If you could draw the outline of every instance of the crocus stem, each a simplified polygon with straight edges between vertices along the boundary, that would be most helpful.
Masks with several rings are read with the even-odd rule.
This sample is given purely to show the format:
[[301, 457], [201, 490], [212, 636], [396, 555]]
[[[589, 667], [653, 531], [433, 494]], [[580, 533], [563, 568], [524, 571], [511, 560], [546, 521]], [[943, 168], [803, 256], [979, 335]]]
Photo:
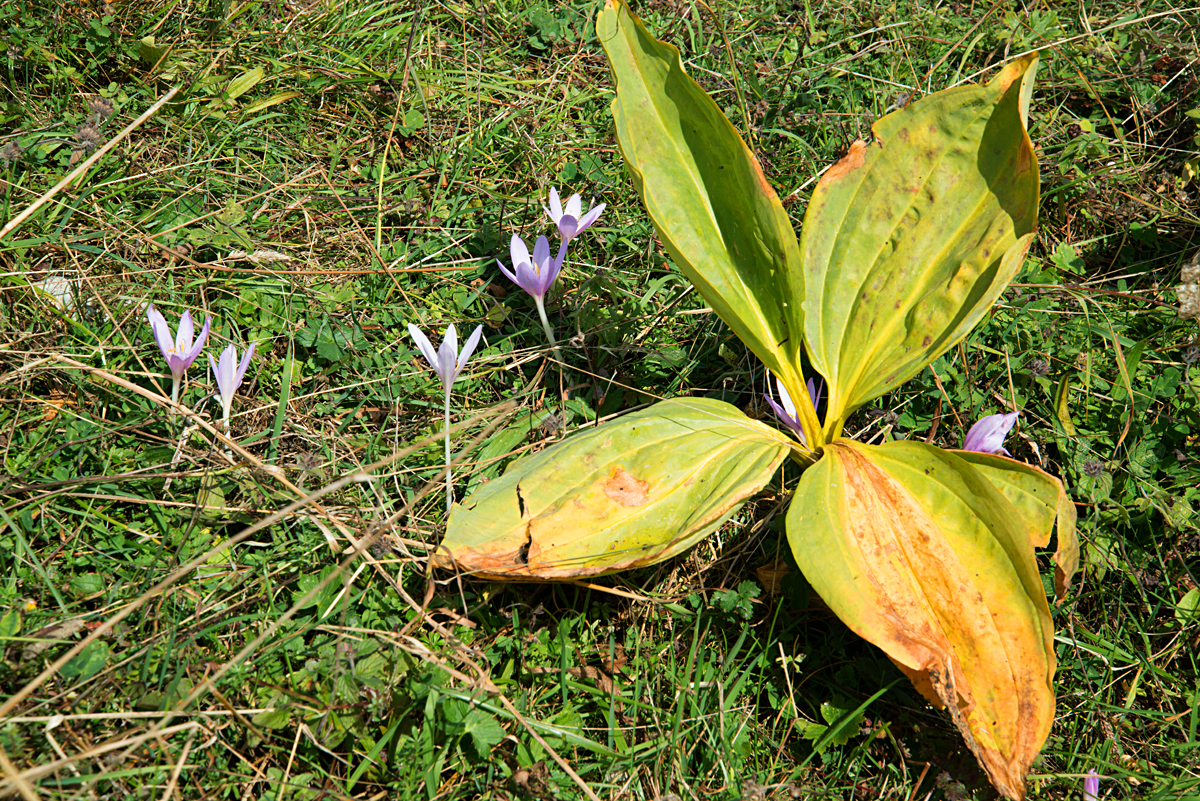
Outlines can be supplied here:
[[178, 403], [178, 399], [181, 381], [177, 378], [173, 378], [172, 389], [172, 393], [171, 398], [173, 403]]
[[[223, 408], [222, 423], [222, 428], [223, 432], [227, 438], [231, 438], [230, 421], [230, 408]], [[232, 462], [233, 458], [232, 449], [226, 448], [226, 457]]]
[[450, 513], [453, 499], [452, 492], [451, 463], [450, 436], [449, 432], [450, 424], [450, 392], [448, 388], [445, 393], [444, 413], [445, 450], [446, 472], [446, 494], [447, 514]]
[[562, 355], [557, 345], [557, 343], [547, 317], [544, 305], [544, 298], [535, 296], [535, 301], [543, 327], [545, 333], [557, 359], [562, 361]]

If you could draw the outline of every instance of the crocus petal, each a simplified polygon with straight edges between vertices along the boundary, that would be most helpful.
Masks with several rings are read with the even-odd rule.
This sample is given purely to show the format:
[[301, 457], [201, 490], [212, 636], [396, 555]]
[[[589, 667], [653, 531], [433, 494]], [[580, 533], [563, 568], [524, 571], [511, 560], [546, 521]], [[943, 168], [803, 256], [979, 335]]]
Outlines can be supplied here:
[[1004, 449], [1003, 444], [1005, 438], [1015, 423], [1018, 413], [1014, 412], [1007, 414], [998, 414], [986, 416], [982, 418], [972, 426], [965, 438], [962, 446], [962, 450], [993, 454], [1000, 453], [1009, 456], [1008, 451]]
[[510, 253], [514, 269], [517, 269], [519, 265], [530, 261], [530, 255], [525, 243], [518, 235], [513, 234], [510, 244]]
[[551, 219], [556, 225], [563, 214], [559, 196], [555, 187], [551, 187], [549, 198], [549, 208], [543, 208]]
[[589, 212], [580, 219], [577, 226], [576, 234], [580, 233], [592, 225], [599, 217], [602, 211], [607, 207], [603, 203], [589, 210]]
[[[237, 369], [235, 376], [234, 385], [235, 389], [241, 384], [243, 380], [255, 348], [255, 344], [251, 343], [244, 355]], [[236, 350], [234, 352], [236, 357]]]
[[799, 438], [801, 442], [806, 442], [802, 427], [797, 419], [788, 414], [787, 410], [782, 407], [768, 394], [764, 394], [764, 398], [772, 409], [779, 421], [789, 428]]
[[535, 244], [532, 261], [536, 269], [540, 272], [542, 267], [550, 258], [550, 248], [548, 240], [545, 236], [539, 236]]
[[822, 398], [824, 386], [824, 378], [817, 379], [809, 378], [806, 383], [807, 388], [815, 410], [819, 406]]
[[189, 351], [192, 347], [194, 334], [193, 324], [190, 312], [185, 311], [182, 316], [176, 333], [174, 349], [176, 354], [181, 356]]
[[779, 396], [789, 418], [794, 421], [796, 418], [796, 409], [795, 405], [781, 380], [776, 377], [776, 384]]
[[580, 195], [576, 193], [570, 196], [564, 209], [565, 215], [569, 215], [577, 220], [580, 218], [582, 205]]
[[520, 287], [533, 297], [539, 298], [544, 295], [541, 285], [541, 278], [535, 265], [530, 260], [522, 263], [517, 267], [517, 282]]
[[[207, 317], [199, 335], [194, 344], [185, 352], [179, 354], [185, 370], [191, 366], [202, 350], [210, 330], [211, 320], [211, 316]], [[189, 316], [185, 311], [185, 317]]]
[[458, 352], [457, 345], [457, 333], [455, 327], [452, 323], [447, 329], [438, 352], [438, 358], [436, 370], [443, 384], [444, 388], [448, 391], [453, 382]]
[[152, 304], [147, 307], [147, 317], [152, 329], [155, 340], [164, 358], [169, 361], [173, 342], [168, 324], [162, 314], [155, 309]]
[[1099, 777], [1095, 769], [1090, 769], [1084, 781], [1083, 796], [1083, 801], [1094, 801], [1098, 798], [1099, 786]]
[[548, 291], [555, 281], [560, 273], [562, 265], [566, 255], [566, 249], [565, 244], [560, 248], [557, 256], [549, 260], [542, 274], [543, 282], [546, 291]]
[[210, 352], [208, 357], [213, 374], [218, 386], [218, 391], [220, 392], [222, 386], [219, 365]]
[[235, 346], [230, 343], [221, 353], [218, 364], [217, 379], [218, 387], [223, 400], [231, 400], [236, 388], [236, 375], [237, 356]]
[[413, 324], [408, 324], [407, 328], [409, 332], [431, 369], [437, 370], [438, 362], [437, 352], [428, 338]]
[[536, 275], [536, 283], [534, 288], [526, 288], [530, 293], [539, 297], [544, 296], [557, 276], [557, 272], [553, 268], [553, 261], [551, 255], [549, 243], [545, 236], [539, 236], [535, 244], [532, 262], [533, 271]]
[[482, 333], [482, 325], [479, 325], [474, 331], [467, 340], [464, 345], [460, 354], [459, 353], [452, 380], [452, 384], [456, 379], [469, 360], [480, 340]]
[[515, 283], [520, 284], [516, 275], [509, 271], [506, 267], [501, 261], [497, 259], [497, 263], [501, 270], [504, 274], [508, 278]]

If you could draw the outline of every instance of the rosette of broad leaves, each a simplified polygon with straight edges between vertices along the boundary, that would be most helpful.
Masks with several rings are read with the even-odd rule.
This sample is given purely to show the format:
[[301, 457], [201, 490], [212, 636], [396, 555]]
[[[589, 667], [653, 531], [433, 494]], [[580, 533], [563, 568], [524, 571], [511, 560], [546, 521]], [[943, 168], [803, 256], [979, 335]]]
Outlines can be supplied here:
[[[453, 508], [436, 563], [481, 576], [530, 580], [590, 576], [651, 563], [679, 553], [720, 525], [768, 482], [789, 454], [803, 469], [787, 517], [787, 537], [803, 573], [832, 610], [854, 631], [884, 650], [930, 701], [946, 709], [1000, 793], [1023, 799], [1025, 775], [1048, 735], [1054, 716], [1052, 624], [1033, 549], [1047, 546], [1057, 528], [1056, 593], [1060, 601], [1077, 563], [1074, 509], [1057, 478], [1003, 455], [944, 450], [917, 442], [862, 445], [840, 435], [849, 414], [909, 379], [959, 341], [980, 321], [1015, 275], [1034, 234], [1039, 189], [1037, 160], [1025, 129], [1037, 57], [1014, 59], [986, 84], [960, 86], [919, 99], [875, 122], [870, 143], [860, 141], [824, 173], [810, 201], [799, 238], [753, 154], [720, 110], [684, 70], [677, 49], [655, 39], [621, 0], [609, 0], [597, 19], [597, 34], [612, 67], [617, 138], [631, 177], [665, 248], [712, 308], [776, 377], [786, 407], [786, 434], [750, 419], [729, 404], [700, 399], [672, 399], [582, 433], [515, 464]], [[825, 413], [819, 418], [810, 380], [826, 388]]]

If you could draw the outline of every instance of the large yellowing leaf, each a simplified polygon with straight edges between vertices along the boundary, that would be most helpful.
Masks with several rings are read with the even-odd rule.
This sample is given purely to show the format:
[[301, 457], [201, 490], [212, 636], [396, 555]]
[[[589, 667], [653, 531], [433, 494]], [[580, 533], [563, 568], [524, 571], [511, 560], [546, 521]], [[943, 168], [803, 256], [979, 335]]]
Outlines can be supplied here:
[[509, 579], [564, 579], [591, 576], [651, 564], [680, 553], [717, 528], [767, 482], [795, 444], [793, 439], [749, 418], [729, 404], [707, 398], [665, 401], [576, 435], [534, 456], [515, 462], [502, 477], [488, 482], [451, 511], [446, 536], [435, 557], [435, 564], [478, 575]]
[[957, 450], [955, 454], [969, 462], [993, 483], [1018, 510], [1020, 520], [1026, 527], [1032, 546], [1046, 548], [1057, 523], [1057, 545], [1055, 555], [1055, 596], [1058, 603], [1062, 602], [1079, 563], [1079, 545], [1076, 527], [1076, 510], [1060, 480], [1034, 466], [1004, 456]]
[[612, 107], [619, 144], [632, 178], [660, 237], [673, 259], [719, 316], [787, 387], [800, 406], [812, 442], [817, 429], [816, 413], [809, 410], [800, 369], [804, 289], [797, 241], [788, 217], [755, 157], [717, 105], [684, 71], [677, 48], [656, 40], [622, 0], [608, 0], [597, 18], [597, 34], [611, 64], [617, 95]]
[[788, 538], [802, 572], [825, 602], [854, 632], [883, 649], [933, 702], [945, 706], [997, 789], [1012, 800], [1024, 798], [1024, 777], [1047, 736], [1054, 717], [1052, 623], [1023, 515], [986, 476], [958, 455], [921, 443], [901, 441], [871, 447], [840, 438], [825, 447], [822, 458], [802, 475], [787, 518]]
[[800, 243], [805, 282], [804, 309], [805, 337], [814, 366], [829, 382], [827, 438], [835, 437], [849, 412], [909, 379], [974, 328], [1019, 269], [1035, 228], [1039, 188], [1038, 165], [1024, 126], [1037, 58], [1029, 56], [1010, 63], [987, 86], [969, 85], [932, 94], [875, 122], [872, 143], [855, 142], [847, 155], [824, 174], [807, 208]]

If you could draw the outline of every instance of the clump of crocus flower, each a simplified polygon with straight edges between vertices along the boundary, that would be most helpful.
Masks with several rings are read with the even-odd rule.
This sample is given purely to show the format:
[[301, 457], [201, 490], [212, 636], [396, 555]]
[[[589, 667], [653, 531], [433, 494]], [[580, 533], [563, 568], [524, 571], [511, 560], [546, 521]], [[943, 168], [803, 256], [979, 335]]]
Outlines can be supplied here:
[[216, 396], [221, 401], [222, 411], [222, 422], [225, 433], [230, 433], [229, 421], [233, 397], [242, 382], [256, 346], [252, 343], [247, 349], [240, 363], [238, 363], [236, 345], [230, 344], [223, 350], [218, 361], [209, 353], [210, 365], [213, 371], [218, 388]]
[[171, 401], [177, 404], [181, 382], [185, 373], [201, 352], [210, 328], [211, 317], [207, 317], [198, 338], [193, 342], [193, 323], [189, 312], [185, 311], [182, 316], [174, 339], [164, 316], [151, 305], [147, 306], [147, 317], [155, 339], [173, 377]]
[[551, 258], [549, 242], [543, 235], [536, 240], [532, 258], [524, 241], [514, 233], [510, 245], [510, 253], [513, 267], [511, 272], [502, 262], [496, 260], [504, 274], [534, 298], [545, 333], [556, 355], [561, 358], [553, 332], [545, 312], [544, 299], [559, 274], [566, 257], [569, 242], [597, 221], [606, 204], [600, 204], [589, 209], [586, 214], [582, 213], [582, 202], [579, 194], [570, 195], [564, 210], [556, 189], [552, 187], [549, 196], [549, 207], [542, 207], [557, 227], [561, 240], [557, 255]]
[[965, 450], [991, 454], [1002, 454], [1011, 458], [1011, 454], [1002, 446], [1005, 438], [1016, 422], [1018, 411], [1006, 414], [998, 414], [986, 416], [977, 421], [968, 432], [965, 438], [961, 449]]
[[452, 491], [451, 462], [449, 429], [450, 425], [450, 399], [452, 387], [457, 377], [469, 360], [479, 342], [482, 332], [482, 326], [478, 326], [465, 343], [459, 352], [457, 345], [457, 331], [452, 323], [446, 330], [441, 345], [436, 351], [430, 340], [414, 324], [408, 324], [408, 330], [430, 367], [438, 376], [442, 384], [444, 392], [444, 406], [447, 512], [449, 512], [453, 501]]

